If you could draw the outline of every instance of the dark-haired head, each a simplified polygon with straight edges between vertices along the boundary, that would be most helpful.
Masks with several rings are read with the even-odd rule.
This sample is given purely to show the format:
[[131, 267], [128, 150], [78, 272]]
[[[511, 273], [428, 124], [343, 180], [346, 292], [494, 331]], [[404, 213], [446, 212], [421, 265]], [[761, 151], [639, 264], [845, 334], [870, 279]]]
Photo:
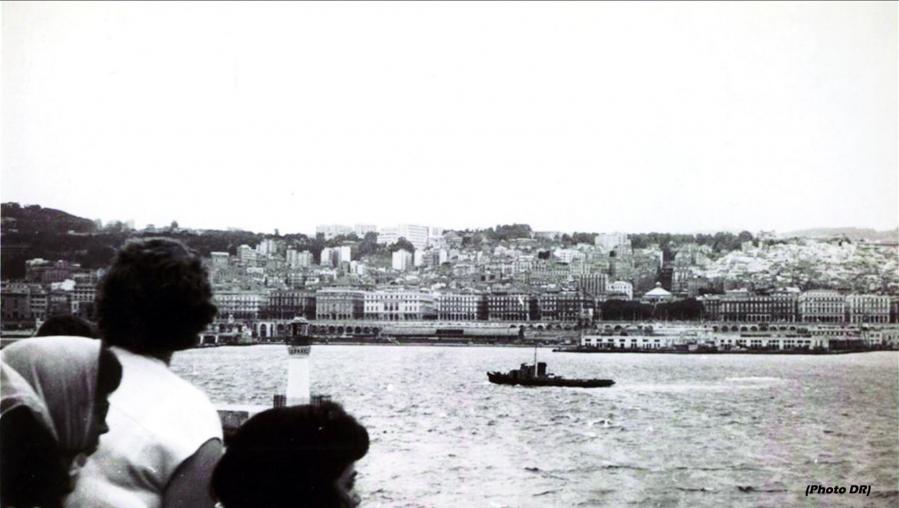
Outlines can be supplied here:
[[99, 436], [109, 431], [106, 419], [110, 405], [108, 399], [111, 394], [119, 387], [122, 377], [123, 370], [120, 362], [110, 350], [101, 346], [98, 364], [94, 412], [91, 431], [93, 439], [87, 452], [91, 453], [96, 450], [99, 443]]
[[251, 418], [239, 429], [216, 468], [212, 480], [213, 492], [225, 508], [314, 506], [324, 508], [353, 506], [352, 485], [353, 464], [368, 452], [369, 438], [366, 429], [336, 403], [326, 402], [321, 404], [277, 408], [265, 411]]
[[198, 335], [212, 320], [216, 313], [207, 273], [198, 256], [182, 243], [172, 239], [155, 238], [128, 241], [117, 254], [109, 270], [97, 288], [97, 313], [100, 335], [108, 344], [119, 346], [139, 354], [162, 356], [195, 346], [199, 339]]
[[39, 328], [35, 334], [36, 337], [53, 336], [79, 336], [91, 338], [96, 338], [97, 334], [92, 325], [86, 321], [78, 317], [70, 315], [61, 315], [48, 318]]

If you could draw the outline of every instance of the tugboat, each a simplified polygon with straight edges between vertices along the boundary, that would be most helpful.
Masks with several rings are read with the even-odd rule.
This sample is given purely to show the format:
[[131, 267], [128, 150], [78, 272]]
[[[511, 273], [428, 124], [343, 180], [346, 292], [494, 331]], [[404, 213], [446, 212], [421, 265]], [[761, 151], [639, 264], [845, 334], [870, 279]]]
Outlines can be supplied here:
[[551, 386], [560, 387], [580, 387], [584, 388], [607, 387], [614, 385], [614, 380], [608, 379], [569, 379], [546, 372], [546, 362], [536, 362], [536, 347], [534, 364], [522, 363], [519, 369], [512, 370], [507, 373], [495, 372], [487, 372], [489, 382], [496, 384], [528, 386], [535, 387]]

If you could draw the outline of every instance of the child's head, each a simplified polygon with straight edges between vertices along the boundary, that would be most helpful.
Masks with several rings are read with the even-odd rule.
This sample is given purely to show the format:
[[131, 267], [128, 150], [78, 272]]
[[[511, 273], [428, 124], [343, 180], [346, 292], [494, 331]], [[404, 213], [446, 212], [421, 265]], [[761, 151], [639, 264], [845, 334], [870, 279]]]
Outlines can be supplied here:
[[335, 403], [327, 402], [319, 404], [276, 408], [259, 413], [250, 419], [238, 430], [214, 472], [212, 486], [215, 495], [226, 508], [299, 506], [338, 507], [353, 506], [357, 503], [352, 492], [354, 471], [353, 464], [368, 452], [369, 440], [367, 430]]

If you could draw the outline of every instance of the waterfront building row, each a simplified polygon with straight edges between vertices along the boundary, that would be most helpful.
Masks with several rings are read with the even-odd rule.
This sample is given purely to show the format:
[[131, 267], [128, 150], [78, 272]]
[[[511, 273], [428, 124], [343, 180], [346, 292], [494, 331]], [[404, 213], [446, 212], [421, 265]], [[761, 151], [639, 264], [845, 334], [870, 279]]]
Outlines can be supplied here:
[[[236, 289], [215, 289], [214, 296], [220, 319], [289, 319], [299, 316], [309, 319], [334, 320], [417, 321], [442, 320], [448, 321], [549, 322], [588, 322], [602, 319], [602, 300], [619, 298], [626, 300], [631, 287], [616, 283], [606, 284], [606, 295], [594, 297], [586, 289], [600, 287], [604, 279], [589, 276], [581, 281], [580, 290], [480, 292], [475, 291], [433, 292], [402, 288], [371, 290], [349, 288], [240, 290]], [[820, 323], [880, 324], [897, 321], [897, 299], [882, 295], [841, 295], [834, 291], [815, 290], [806, 292], [787, 291], [764, 295], [741, 291], [701, 297], [701, 320], [746, 323]], [[2, 290], [2, 318], [4, 327], [28, 327], [53, 315], [73, 314], [91, 318], [96, 292], [96, 276], [76, 275], [76, 279], [50, 285], [34, 283], [4, 283]], [[667, 297], [659, 300], [643, 299], [652, 306], [671, 301]]]
[[581, 345], [601, 349], [626, 349], [635, 350], [676, 349], [680, 348], [693, 349], [704, 347], [714, 348], [720, 350], [758, 349], [759, 350], [826, 349], [830, 347], [830, 338], [817, 336], [801, 337], [736, 337], [722, 336], [693, 337], [651, 336], [628, 337], [616, 336], [584, 336], [581, 340]]
[[701, 298], [705, 319], [738, 322], [782, 322], [833, 323], [874, 324], [891, 322], [891, 311], [896, 301], [885, 295], [862, 295], [856, 294], [845, 296], [833, 290], [813, 290], [804, 292], [789, 291], [763, 295], [759, 295], [743, 291], [736, 291], [720, 295], [707, 295]]

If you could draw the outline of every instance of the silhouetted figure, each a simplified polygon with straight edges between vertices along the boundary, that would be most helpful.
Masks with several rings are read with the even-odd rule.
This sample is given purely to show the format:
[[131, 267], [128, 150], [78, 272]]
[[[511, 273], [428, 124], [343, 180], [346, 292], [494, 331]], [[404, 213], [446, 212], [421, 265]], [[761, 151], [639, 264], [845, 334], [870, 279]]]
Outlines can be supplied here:
[[366, 429], [336, 403], [325, 402], [320, 404], [284, 407], [267, 410], [252, 417], [238, 430], [215, 470], [212, 483], [214, 494], [225, 508], [280, 507], [307, 507], [338, 508], [358, 506], [359, 502], [353, 491], [355, 474], [354, 463], [368, 453], [369, 439]]
[[84, 320], [78, 317], [69, 315], [61, 315], [48, 318], [39, 328], [35, 334], [35, 337], [55, 336], [77, 336], [93, 338], [97, 338], [97, 333], [91, 324]]
[[171, 506], [210, 507], [214, 505], [208, 486], [212, 471], [222, 452], [222, 428], [217, 412], [204, 393], [173, 373], [168, 366], [174, 352], [194, 347], [199, 343], [199, 334], [212, 320], [216, 312], [206, 271], [197, 255], [180, 242], [169, 239], [130, 240], [117, 254], [110, 268], [98, 286], [96, 306], [100, 335], [123, 365], [123, 383], [110, 399], [109, 432], [103, 439], [98, 450], [86, 463], [74, 492], [66, 499], [66, 506], [116, 507], [148, 507]]
[[0, 355], [0, 391], [3, 397], [0, 406], [0, 505], [26, 507], [34, 506], [49, 507], [62, 506], [63, 497], [71, 491], [75, 473], [85, 457], [96, 450], [100, 435], [108, 430], [105, 421], [109, 406], [107, 398], [119, 385], [122, 374], [121, 366], [115, 356], [97, 340], [79, 337], [42, 337], [20, 341], [5, 348]]

